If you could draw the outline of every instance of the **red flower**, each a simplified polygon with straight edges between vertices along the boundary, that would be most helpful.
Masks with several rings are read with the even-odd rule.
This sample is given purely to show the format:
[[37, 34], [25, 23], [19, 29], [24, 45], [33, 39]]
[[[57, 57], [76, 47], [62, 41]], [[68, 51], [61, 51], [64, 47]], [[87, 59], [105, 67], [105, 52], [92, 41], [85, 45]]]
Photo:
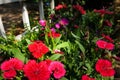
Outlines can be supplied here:
[[26, 77], [30, 80], [49, 80], [50, 78], [50, 72], [49, 72], [47, 64], [46, 64], [42, 62], [38, 63], [37, 64], [35, 60], [30, 60], [24, 67], [24, 69], [23, 69]]
[[82, 80], [96, 80], [93, 78], [91, 78], [87, 75], [82, 75]]
[[51, 34], [49, 31], [48, 36], [49, 38], [50, 36], [54, 38], [57, 38], [61, 36], [61, 34], [51, 31]]
[[114, 44], [110, 43], [107, 43], [106, 48], [106, 49], [111, 50], [115, 49], [114, 48]]
[[73, 8], [79, 11], [82, 15], [86, 14], [86, 12], [83, 8], [82, 6], [78, 5], [73, 5]]
[[56, 6], [55, 9], [55, 10], [59, 10], [67, 7], [66, 6], [65, 4], [60, 4]]
[[104, 9], [102, 9], [98, 10], [94, 9], [94, 12], [99, 13], [101, 14], [99, 15], [109, 14], [113, 14], [113, 12], [108, 11]]
[[16, 75], [17, 74], [15, 70], [9, 70], [3, 73], [3, 78], [8, 79], [13, 79]]
[[96, 43], [99, 48], [105, 49], [107, 42], [102, 40], [98, 40]]
[[112, 23], [110, 21], [106, 20], [103, 22], [103, 25], [112, 27]]
[[113, 68], [112, 67], [112, 63], [110, 61], [103, 59], [99, 59], [96, 64], [95, 67], [96, 71], [100, 73], [101, 75], [105, 77], [109, 77], [114, 76], [115, 72]]
[[3, 72], [3, 77], [7, 79], [14, 78], [15, 77], [17, 73], [16, 74], [16, 70], [22, 70], [23, 68], [23, 62], [19, 60], [16, 58], [11, 58], [10, 60], [6, 61], [1, 64], [1, 69], [4, 73]]
[[114, 48], [114, 44], [106, 42], [107, 41], [102, 40], [98, 40], [96, 43], [99, 48], [104, 49], [113, 50]]
[[49, 67], [50, 72], [53, 73], [53, 74], [56, 79], [58, 79], [64, 76], [66, 72], [65, 68], [64, 70], [64, 65], [61, 63], [57, 61], [53, 61], [53, 63], [52, 61]]
[[48, 68], [52, 61], [53, 60], [48, 59], [46, 60], [40, 62], [42, 63], [46, 63], [44, 64], [48, 65]]
[[102, 34], [102, 37], [112, 43], [115, 41], [108, 35]]
[[28, 45], [28, 48], [29, 50], [35, 58], [40, 58], [41, 57], [49, 51], [48, 47], [42, 42], [40, 41], [36, 41], [32, 43], [33, 44]]

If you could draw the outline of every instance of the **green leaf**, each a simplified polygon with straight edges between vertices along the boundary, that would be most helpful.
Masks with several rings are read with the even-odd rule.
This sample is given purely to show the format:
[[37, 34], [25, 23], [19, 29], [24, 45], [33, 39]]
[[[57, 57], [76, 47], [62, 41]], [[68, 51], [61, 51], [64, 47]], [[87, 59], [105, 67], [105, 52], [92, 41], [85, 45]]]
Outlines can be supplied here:
[[5, 50], [7, 50], [7, 46], [5, 46], [1, 44], [0, 45], [0, 49], [7, 51]]
[[18, 49], [20, 48], [13, 48], [12, 51], [14, 57], [17, 58], [22, 61], [25, 62], [27, 61], [27, 58], [23, 55], [25, 54], [22, 54], [20, 50]]
[[79, 47], [83, 54], [84, 52], [85, 54], [85, 49], [83, 45], [76, 40], [75, 39], [76, 45], [77, 43]]
[[59, 80], [69, 80], [67, 78], [63, 77]]
[[53, 55], [48, 59], [53, 60], [57, 60], [60, 56], [61, 58], [62, 54], [55, 54]]
[[26, 39], [26, 42], [29, 44], [33, 43], [28, 39]]
[[61, 49], [62, 48], [69, 47], [69, 43], [68, 42], [64, 42], [56, 46], [56, 49]]
[[80, 39], [80, 37], [71, 32], [72, 36], [77, 39]]

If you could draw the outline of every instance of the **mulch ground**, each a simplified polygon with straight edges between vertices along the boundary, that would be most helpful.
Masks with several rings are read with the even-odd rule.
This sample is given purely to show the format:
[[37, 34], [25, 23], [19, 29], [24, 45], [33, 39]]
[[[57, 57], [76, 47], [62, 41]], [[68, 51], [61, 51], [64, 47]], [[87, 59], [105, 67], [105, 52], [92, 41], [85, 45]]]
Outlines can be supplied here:
[[[0, 5], [0, 15], [2, 15], [2, 19], [5, 30], [8, 35], [10, 32], [11, 32], [15, 34], [16, 35], [20, 34], [20, 33], [24, 32], [24, 28], [22, 20], [22, 3], [18, 2], [13, 2], [15, 3], [9, 3]], [[38, 7], [35, 3], [26, 3], [28, 9], [29, 15], [30, 16], [34, 14], [34, 16], [31, 16], [36, 20], [39, 18]]]

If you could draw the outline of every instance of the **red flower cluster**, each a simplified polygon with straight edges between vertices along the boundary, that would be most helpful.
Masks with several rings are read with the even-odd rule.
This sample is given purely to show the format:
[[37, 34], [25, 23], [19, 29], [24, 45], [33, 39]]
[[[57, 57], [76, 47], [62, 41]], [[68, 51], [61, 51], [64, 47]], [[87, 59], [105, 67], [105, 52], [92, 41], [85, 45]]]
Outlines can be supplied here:
[[103, 77], [109, 77], [114, 76], [115, 72], [113, 68], [112, 67], [112, 63], [110, 61], [103, 59], [99, 59], [96, 64], [95, 67], [96, 71], [100, 73]]
[[24, 70], [23, 68], [26, 78], [27, 76], [29, 80], [49, 80], [50, 76], [50, 73], [48, 69], [48, 65], [47, 64], [42, 62], [38, 63], [34, 60], [30, 60], [24, 67]]
[[96, 43], [98, 47], [102, 49], [113, 50], [114, 48], [114, 44], [107, 42], [103, 40], [98, 40]]
[[100, 13], [101, 16], [105, 14], [113, 14], [113, 12], [108, 11], [104, 9], [102, 9], [98, 10], [94, 9], [94, 12], [99, 13]]
[[55, 8], [55, 10], [59, 10], [67, 7], [66, 6], [65, 4], [58, 4]]
[[82, 15], [86, 14], [86, 12], [83, 8], [82, 6], [78, 5], [73, 5], [73, 8], [79, 11]]
[[37, 41], [33, 42], [33, 43], [28, 45], [28, 48], [29, 50], [35, 58], [40, 58], [41, 57], [49, 51], [48, 47], [42, 42], [40, 41]]
[[57, 61], [45, 60], [47, 61], [42, 61], [38, 63], [34, 60], [31, 60], [24, 66], [24, 70], [23, 68], [26, 78], [27, 76], [29, 80], [49, 80], [50, 79], [50, 75], [54, 74], [52, 75], [57, 79], [58, 79], [64, 76], [66, 71], [65, 70], [63, 64]]
[[16, 70], [17, 71], [18, 70], [22, 70], [23, 69], [23, 65], [24, 65], [22, 61], [21, 61], [16, 58], [11, 58], [10, 60], [6, 61], [1, 64], [1, 69], [4, 73], [3, 72], [3, 77], [6, 79], [10, 79], [14, 78], [17, 74]]
[[48, 37], [50, 37], [50, 36], [54, 38], [57, 38], [61, 36], [62, 35], [53, 31], [52, 31], [48, 33]]
[[97, 80], [93, 78], [91, 78], [87, 75], [83, 75], [82, 78], [82, 80]]

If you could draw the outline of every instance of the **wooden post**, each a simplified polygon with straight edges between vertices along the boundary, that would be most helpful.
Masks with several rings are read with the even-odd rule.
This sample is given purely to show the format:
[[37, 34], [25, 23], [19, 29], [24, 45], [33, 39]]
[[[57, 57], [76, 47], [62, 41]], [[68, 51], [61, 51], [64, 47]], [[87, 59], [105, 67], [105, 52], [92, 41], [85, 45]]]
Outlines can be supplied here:
[[0, 35], [5, 38], [6, 38], [5, 30], [2, 22], [2, 16], [0, 14]]
[[30, 25], [28, 12], [25, 4], [23, 4], [22, 15], [23, 23], [25, 28], [29, 30], [30, 30]]
[[43, 4], [43, 0], [39, 0], [39, 7], [40, 19], [43, 20], [44, 18], [44, 9]]
[[51, 4], [51, 9], [54, 9], [55, 5], [55, 1], [53, 0], [51, 0], [50, 6]]

